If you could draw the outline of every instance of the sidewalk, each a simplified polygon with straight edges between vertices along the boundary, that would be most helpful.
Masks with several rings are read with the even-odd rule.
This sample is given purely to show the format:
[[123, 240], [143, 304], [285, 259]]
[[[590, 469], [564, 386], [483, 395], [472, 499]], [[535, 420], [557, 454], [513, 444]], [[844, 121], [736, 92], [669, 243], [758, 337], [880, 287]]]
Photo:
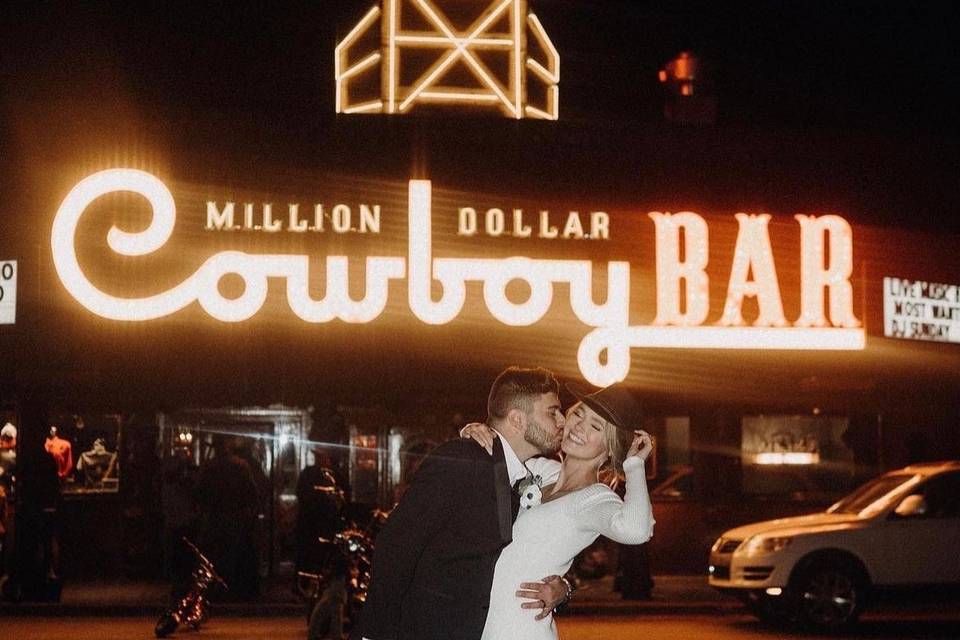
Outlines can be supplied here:
[[[613, 591], [613, 577], [584, 582], [567, 609], [565, 615], [619, 615], [693, 613], [709, 613], [741, 607], [737, 601], [722, 596], [708, 586], [704, 576], [656, 576], [652, 600], [645, 601], [626, 601]], [[157, 615], [168, 604], [170, 584], [160, 582], [68, 583], [64, 585], [60, 603], [22, 603], [0, 602], [0, 615], [85, 616], [124, 616]], [[262, 595], [256, 601], [240, 602], [214, 602], [214, 613], [230, 616], [305, 616], [304, 606], [292, 592], [289, 580], [265, 582]]]
[[706, 576], [674, 575], [654, 576], [654, 587], [651, 600], [623, 600], [618, 592], [613, 590], [613, 577], [609, 576], [598, 580], [584, 582], [579, 589], [568, 607], [566, 615], [634, 615], [643, 614], [712, 613], [739, 609], [743, 606], [735, 599], [722, 595], [708, 585]]

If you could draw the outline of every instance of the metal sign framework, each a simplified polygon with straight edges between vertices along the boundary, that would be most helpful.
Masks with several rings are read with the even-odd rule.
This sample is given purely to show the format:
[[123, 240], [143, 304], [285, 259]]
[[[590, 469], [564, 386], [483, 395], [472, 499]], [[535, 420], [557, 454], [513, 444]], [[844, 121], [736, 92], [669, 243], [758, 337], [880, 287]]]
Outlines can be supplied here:
[[[559, 54], [536, 15], [528, 11], [526, 0], [493, 0], [465, 30], [458, 30], [432, 0], [383, 0], [383, 8], [374, 6], [335, 48], [336, 112], [346, 114], [369, 113], [405, 114], [419, 103], [465, 105], [498, 108], [506, 117], [557, 120], [559, 115]], [[440, 55], [433, 64], [423, 70], [409, 86], [402, 83], [403, 51], [437, 51]], [[350, 88], [353, 81], [380, 70], [380, 98], [359, 102], [351, 101]], [[381, 27], [381, 49], [351, 62], [351, 50], [379, 19]], [[503, 53], [509, 60], [507, 75], [498, 77], [480, 57], [479, 52]], [[466, 68], [477, 82], [474, 86], [451, 85], [444, 82], [451, 70], [458, 67]], [[545, 102], [536, 106], [528, 101], [527, 88], [531, 77], [545, 86]], [[402, 17], [405, 11], [414, 11], [431, 26], [430, 30], [404, 29]], [[528, 55], [528, 38], [532, 38], [546, 56], [542, 61]], [[508, 24], [508, 32], [493, 30], [497, 25]]]

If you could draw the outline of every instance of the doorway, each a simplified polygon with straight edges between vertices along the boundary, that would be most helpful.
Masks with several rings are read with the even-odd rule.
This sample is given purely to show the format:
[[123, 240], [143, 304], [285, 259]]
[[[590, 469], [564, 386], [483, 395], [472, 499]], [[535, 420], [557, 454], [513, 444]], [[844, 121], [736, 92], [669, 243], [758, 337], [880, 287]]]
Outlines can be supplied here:
[[[255, 489], [252, 496], [244, 497], [249, 491], [238, 490], [240, 494], [230, 499], [253, 510], [253, 545], [256, 551], [256, 572], [260, 577], [292, 575], [295, 550], [296, 485], [306, 454], [306, 438], [311, 426], [310, 414], [305, 410], [283, 407], [247, 408], [195, 409], [160, 415], [159, 422], [165, 468], [174, 463], [190, 465], [196, 483], [211, 482], [209, 476], [204, 480], [203, 470], [210, 467], [217, 456], [229, 452], [240, 458], [249, 469]], [[165, 472], [163, 494], [169, 494], [184, 489], [170, 486]], [[202, 495], [203, 487], [196, 485], [193, 497]], [[175, 514], [164, 513], [165, 519], [175, 519]], [[198, 524], [202, 515], [197, 507]]]

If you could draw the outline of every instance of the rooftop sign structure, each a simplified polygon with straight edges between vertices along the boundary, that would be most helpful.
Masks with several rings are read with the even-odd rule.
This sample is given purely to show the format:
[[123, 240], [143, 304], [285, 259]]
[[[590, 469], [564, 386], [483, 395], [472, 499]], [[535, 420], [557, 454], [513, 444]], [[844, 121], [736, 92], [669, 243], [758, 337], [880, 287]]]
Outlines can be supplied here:
[[[502, 0], [440, 3], [448, 5], [447, 14], [433, 0], [382, 0], [382, 6], [374, 6], [335, 48], [336, 112], [347, 114], [367, 113], [406, 114], [420, 104], [441, 104], [498, 109], [505, 117], [557, 120], [559, 113], [559, 54], [535, 14], [528, 11], [526, 0]], [[378, 23], [380, 38], [371, 38]]]

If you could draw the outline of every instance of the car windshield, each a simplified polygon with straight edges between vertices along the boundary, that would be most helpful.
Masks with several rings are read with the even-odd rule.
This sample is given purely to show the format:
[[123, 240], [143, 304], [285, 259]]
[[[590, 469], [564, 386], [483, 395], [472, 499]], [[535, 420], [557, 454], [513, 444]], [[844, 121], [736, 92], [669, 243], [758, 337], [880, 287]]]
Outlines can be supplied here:
[[893, 474], [879, 477], [865, 484], [829, 508], [827, 513], [852, 514], [859, 514], [882, 498], [899, 488], [916, 477], [912, 474]]

